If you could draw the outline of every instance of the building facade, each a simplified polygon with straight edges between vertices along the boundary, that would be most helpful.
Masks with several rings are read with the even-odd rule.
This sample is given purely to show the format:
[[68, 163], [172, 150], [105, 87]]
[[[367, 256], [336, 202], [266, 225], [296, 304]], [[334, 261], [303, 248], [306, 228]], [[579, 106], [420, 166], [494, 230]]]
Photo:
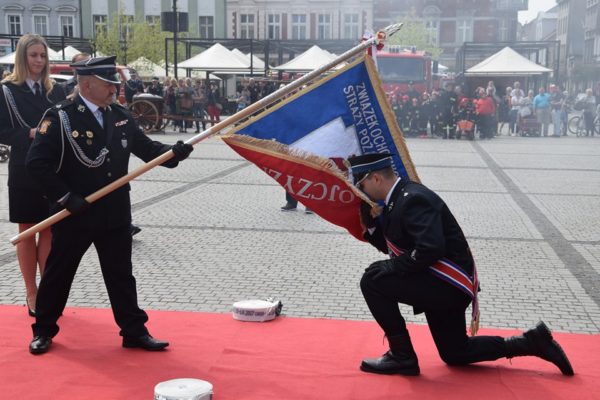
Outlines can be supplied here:
[[[173, 11], [173, 0], [81, 0], [81, 15], [83, 38], [94, 38], [98, 29], [103, 29], [111, 24], [112, 18], [118, 15], [126, 22], [137, 22], [160, 23], [161, 12]], [[225, 20], [224, 16], [225, 4], [224, 0], [176, 0], [177, 12], [188, 12], [188, 32], [190, 37], [211, 38], [220, 38], [225, 37]]]
[[361, 37], [366, 29], [373, 29], [373, 0], [227, 0], [226, 10], [227, 22], [227, 37], [239, 39], [304, 40], [326, 40], [347, 39], [356, 40]]
[[535, 19], [525, 24], [522, 28], [519, 40], [524, 41], [532, 41], [555, 40], [558, 16], [558, 7], [554, 7], [546, 12], [539, 12]]
[[[600, 0], [586, 0], [586, 7], [585, 24], [584, 28], [585, 32], [584, 55], [583, 61], [586, 72], [586, 87], [592, 87], [595, 85], [600, 85]], [[597, 87], [596, 96], [600, 91], [600, 87]]]
[[81, 30], [81, 22], [80, 15], [79, 0], [34, 0], [6, 1], [0, 1], [0, 33], [10, 35], [21, 35], [27, 33], [35, 33], [44, 36], [52, 35], [57, 36], [79, 37]]
[[492, 0], [486, 1], [471, 0], [374, 0], [374, 24], [377, 29], [407, 17], [423, 21], [429, 33], [429, 41], [443, 50], [440, 62], [450, 67], [454, 66], [456, 58], [456, 51], [466, 42], [511, 42], [517, 40], [518, 24], [518, 11], [528, 9], [528, 0]]
[[586, 8], [586, 0], [557, 0], [558, 9], [557, 32], [556, 37], [560, 42], [560, 67], [561, 73], [559, 77], [559, 81], [565, 84], [570, 91], [576, 91], [580, 90], [578, 81], [582, 80], [578, 76], [583, 64], [584, 42], [584, 24], [581, 22], [584, 21]]

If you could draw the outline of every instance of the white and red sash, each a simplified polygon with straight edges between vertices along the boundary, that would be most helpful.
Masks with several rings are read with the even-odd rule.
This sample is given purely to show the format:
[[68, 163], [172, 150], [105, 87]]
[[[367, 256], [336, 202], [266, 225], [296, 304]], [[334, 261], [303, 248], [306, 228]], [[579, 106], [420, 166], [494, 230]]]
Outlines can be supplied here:
[[[459, 266], [450, 260], [443, 258], [427, 268], [435, 276], [447, 282], [467, 294], [472, 300], [472, 310], [471, 335], [475, 335], [478, 329], [479, 317], [479, 310], [477, 294], [479, 289], [479, 284], [475, 264], [473, 264], [473, 273], [471, 277]], [[406, 251], [395, 246], [391, 241], [386, 238], [386, 242], [391, 258], [397, 257], [405, 253]]]

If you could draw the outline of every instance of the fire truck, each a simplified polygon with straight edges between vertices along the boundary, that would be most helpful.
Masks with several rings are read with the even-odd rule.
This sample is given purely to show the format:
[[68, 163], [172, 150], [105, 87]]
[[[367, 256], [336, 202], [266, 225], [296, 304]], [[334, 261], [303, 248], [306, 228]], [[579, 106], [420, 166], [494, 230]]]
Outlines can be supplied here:
[[384, 85], [384, 88], [388, 96], [394, 96], [408, 91], [408, 83], [413, 81], [414, 89], [420, 93], [429, 92], [434, 89], [439, 89], [440, 85], [440, 77], [437, 73], [437, 61], [433, 61], [430, 54], [424, 51], [418, 51], [414, 48], [410, 49], [406, 49], [391, 45], [386, 47], [388, 51], [377, 51], [377, 61], [379, 73]]

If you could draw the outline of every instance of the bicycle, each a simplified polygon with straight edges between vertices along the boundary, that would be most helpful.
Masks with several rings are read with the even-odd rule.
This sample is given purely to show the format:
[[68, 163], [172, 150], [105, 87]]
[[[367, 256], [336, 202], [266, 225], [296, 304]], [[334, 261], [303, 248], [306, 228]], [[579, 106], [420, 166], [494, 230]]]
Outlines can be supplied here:
[[[570, 118], [568, 122], [568, 131], [577, 136], [585, 136], [586, 132], [585, 126], [585, 122], [583, 116], [584, 115], [575, 115]], [[596, 115], [593, 122], [593, 134], [600, 134], [600, 116]]]

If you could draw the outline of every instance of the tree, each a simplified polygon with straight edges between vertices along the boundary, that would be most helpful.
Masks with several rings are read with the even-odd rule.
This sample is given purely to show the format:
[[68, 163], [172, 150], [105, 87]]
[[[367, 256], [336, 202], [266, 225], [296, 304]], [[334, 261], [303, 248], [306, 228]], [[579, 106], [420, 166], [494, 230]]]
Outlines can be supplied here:
[[437, 59], [442, 54], [443, 50], [432, 43], [429, 37], [430, 35], [423, 21], [415, 18], [414, 16], [407, 16], [397, 22], [403, 23], [402, 28], [393, 36], [388, 40], [387, 44], [398, 45], [408, 48], [415, 46], [417, 50], [429, 52], [431, 54], [433, 59]]
[[164, 59], [165, 50], [164, 49], [165, 38], [171, 35], [167, 32], [162, 32], [160, 24], [135, 23], [133, 25], [131, 38], [128, 42], [128, 59], [131, 61], [137, 59], [142, 56], [156, 63]]
[[121, 44], [120, 40], [119, 21], [117, 14], [116, 13], [104, 29], [100, 29], [96, 31], [96, 37], [94, 41], [95, 50], [106, 55], [117, 55], [117, 61], [120, 62], [125, 59], [125, 50]]
[[[151, 24], [140, 22], [134, 22], [126, 16], [115, 13], [106, 29], [101, 29], [96, 32], [95, 46], [96, 50], [106, 55], [117, 55], [117, 62], [123, 64], [138, 59], [141, 55], [155, 63], [164, 62], [165, 46], [165, 38], [172, 37], [172, 33], [161, 31], [161, 24]], [[185, 44], [182, 42], [178, 42], [178, 61], [183, 61], [185, 58]], [[171, 41], [168, 51], [169, 57], [169, 64], [173, 64], [173, 42]], [[178, 37], [188, 37], [188, 32], [179, 32]]]

